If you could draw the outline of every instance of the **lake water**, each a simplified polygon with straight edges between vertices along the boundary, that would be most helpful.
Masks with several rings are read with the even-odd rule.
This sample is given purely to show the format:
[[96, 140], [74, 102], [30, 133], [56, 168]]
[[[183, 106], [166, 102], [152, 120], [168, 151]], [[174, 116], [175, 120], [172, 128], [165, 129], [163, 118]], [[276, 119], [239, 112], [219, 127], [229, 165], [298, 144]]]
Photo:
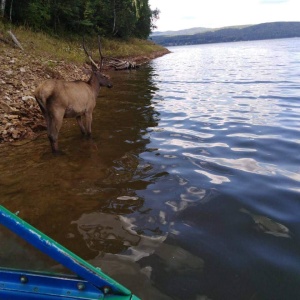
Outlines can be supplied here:
[[135, 71], [111, 73], [115, 88], [101, 91], [94, 115], [92, 141], [83, 139], [74, 120], [65, 121], [58, 140], [65, 155], [53, 157], [45, 134], [28, 144], [2, 147], [0, 154], [0, 170], [1, 204], [13, 211], [18, 211], [20, 216], [77, 254], [103, 270], [145, 300], [185, 299], [189, 300], [240, 299], [300, 299], [300, 52], [300, 38], [178, 47], [170, 48], [172, 53], [157, 59]]

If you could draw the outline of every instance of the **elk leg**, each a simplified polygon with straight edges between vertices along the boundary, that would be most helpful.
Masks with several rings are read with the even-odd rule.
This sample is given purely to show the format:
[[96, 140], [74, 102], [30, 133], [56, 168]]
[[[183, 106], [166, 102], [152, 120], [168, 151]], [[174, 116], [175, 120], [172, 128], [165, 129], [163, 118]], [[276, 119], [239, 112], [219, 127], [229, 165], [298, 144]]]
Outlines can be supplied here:
[[52, 122], [51, 120], [48, 116], [46, 119], [47, 127], [47, 135], [50, 142], [50, 145], [53, 153], [58, 153], [58, 133], [59, 132], [55, 133], [55, 129], [53, 129], [53, 125], [52, 124], [54, 123], [52, 119]]
[[57, 153], [58, 151], [58, 134], [60, 129], [62, 125], [63, 119], [63, 115], [61, 116], [57, 115], [55, 116], [51, 116], [48, 121], [49, 121], [48, 137], [50, 142], [51, 148], [53, 153]]
[[85, 115], [86, 129], [86, 133], [87, 137], [91, 137], [91, 129], [92, 117], [92, 113], [86, 113]]
[[82, 134], [85, 135], [86, 133], [86, 131], [83, 124], [82, 120], [82, 116], [77, 116], [76, 119], [79, 126]]

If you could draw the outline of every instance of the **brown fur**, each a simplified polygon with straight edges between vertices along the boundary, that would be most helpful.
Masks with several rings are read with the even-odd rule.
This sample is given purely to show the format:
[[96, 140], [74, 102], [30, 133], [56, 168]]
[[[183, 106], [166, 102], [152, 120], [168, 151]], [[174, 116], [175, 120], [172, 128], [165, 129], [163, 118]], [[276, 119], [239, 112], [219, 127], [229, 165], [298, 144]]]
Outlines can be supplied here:
[[[92, 74], [88, 82], [80, 81], [69, 81], [54, 79], [47, 80], [41, 83], [35, 91], [34, 95], [46, 120], [48, 137], [50, 142], [53, 153], [58, 151], [58, 134], [64, 118], [69, 118], [74, 117], [77, 121], [82, 133], [90, 137], [91, 133], [92, 113], [95, 106], [97, 97], [101, 86], [112, 87], [112, 85], [108, 77], [102, 74], [100, 70], [93, 67]], [[83, 123], [82, 117], [85, 116], [85, 126]]]

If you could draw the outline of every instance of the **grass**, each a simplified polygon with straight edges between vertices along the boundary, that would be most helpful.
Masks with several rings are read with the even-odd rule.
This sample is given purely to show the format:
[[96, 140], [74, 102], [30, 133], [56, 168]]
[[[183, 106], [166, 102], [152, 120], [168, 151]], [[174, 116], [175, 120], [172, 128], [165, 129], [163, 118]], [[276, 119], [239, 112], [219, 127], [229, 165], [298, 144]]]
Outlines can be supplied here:
[[[12, 31], [22, 45], [25, 51], [29, 51], [39, 56], [46, 56], [53, 60], [63, 60], [71, 62], [81, 63], [85, 61], [86, 57], [82, 48], [82, 37], [74, 35], [62, 37], [57, 37], [41, 32], [36, 32], [24, 27], [17, 27], [13, 26]], [[161, 46], [157, 45], [150, 41], [137, 39], [122, 40], [116, 39], [102, 38], [102, 51], [104, 56], [109, 57], [125, 57], [145, 55], [165, 49]], [[97, 36], [93, 37], [86, 37], [86, 44], [92, 53], [92, 55], [95, 59], [99, 58]], [[6, 36], [6, 33], [9, 27], [0, 22], [0, 36]]]

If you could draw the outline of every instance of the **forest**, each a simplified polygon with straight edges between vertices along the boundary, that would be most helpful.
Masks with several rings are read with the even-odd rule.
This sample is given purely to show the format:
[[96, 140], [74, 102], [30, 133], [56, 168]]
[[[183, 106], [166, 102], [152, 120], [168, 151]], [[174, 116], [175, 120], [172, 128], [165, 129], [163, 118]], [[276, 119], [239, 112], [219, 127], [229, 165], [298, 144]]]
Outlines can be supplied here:
[[151, 10], [148, 0], [1, 0], [1, 13], [3, 20], [18, 25], [27, 26], [34, 30], [43, 31], [56, 34], [66, 33], [79, 34], [91, 34], [96, 33], [106, 37], [115, 37], [124, 39], [133, 37], [137, 38], [146, 39], [155, 27], [155, 21], [159, 15], [159, 9]]
[[270, 23], [265, 23], [254, 25], [247, 26], [240, 28], [233, 28], [231, 27], [227, 28], [207, 30], [206, 32], [195, 34], [188, 35], [166, 36], [161, 35], [159, 36], [155, 36], [155, 32], [151, 38], [154, 42], [164, 46], [182, 45], [203, 44], [211, 43], [232, 42], [240, 41], [257, 40], [270, 39], [285, 38], [300, 37], [300, 22], [272, 22]]

